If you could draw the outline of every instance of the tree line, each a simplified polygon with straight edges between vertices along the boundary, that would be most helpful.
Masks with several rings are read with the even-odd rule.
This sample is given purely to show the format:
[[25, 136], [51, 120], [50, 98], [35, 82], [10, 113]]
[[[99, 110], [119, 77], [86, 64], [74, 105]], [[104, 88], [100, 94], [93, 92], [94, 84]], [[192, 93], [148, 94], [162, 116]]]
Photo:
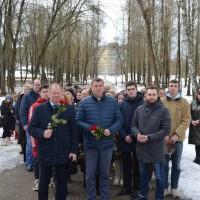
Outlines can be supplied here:
[[[42, 1], [36, 0], [1, 0], [0, 5], [0, 78], [1, 94], [6, 94], [6, 86], [13, 91], [16, 83], [15, 71], [17, 65], [20, 71], [20, 83], [26, 82], [29, 74], [31, 75], [31, 79], [40, 78], [42, 82], [58, 82], [64, 85], [71, 85], [74, 80], [79, 81], [83, 84], [87, 83], [88, 76], [92, 78], [98, 76], [98, 61], [101, 55], [99, 52], [101, 39], [102, 39], [101, 31], [105, 23], [105, 17], [104, 6], [100, 0], [46, 0]], [[115, 39], [117, 56], [118, 57], [121, 74], [125, 76], [125, 81], [131, 74], [131, 79], [146, 86], [154, 84], [159, 87], [166, 87], [171, 75], [175, 75], [182, 86], [182, 77], [185, 81], [184, 86], [188, 86], [188, 95], [190, 95], [190, 87], [191, 85], [194, 93], [198, 90], [199, 59], [200, 55], [199, 50], [200, 41], [199, 37], [200, 31], [199, 21], [200, 15], [200, 0], [151, 0], [147, 1], [139, 0], [126, 0], [121, 7], [121, 17], [120, 26], [117, 30], [119, 35]]]

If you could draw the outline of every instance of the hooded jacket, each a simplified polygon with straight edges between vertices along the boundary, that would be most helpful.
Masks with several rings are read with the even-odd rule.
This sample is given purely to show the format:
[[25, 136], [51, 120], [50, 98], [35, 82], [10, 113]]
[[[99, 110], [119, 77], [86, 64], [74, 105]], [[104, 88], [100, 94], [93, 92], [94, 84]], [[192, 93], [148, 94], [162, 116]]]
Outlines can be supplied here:
[[185, 133], [190, 123], [191, 119], [190, 106], [187, 100], [182, 97], [180, 91], [177, 96], [173, 99], [170, 96], [168, 91], [166, 94], [166, 97], [161, 98], [162, 101], [164, 106], [169, 110], [171, 119], [171, 126], [170, 137], [176, 134], [179, 136], [178, 140], [176, 141], [184, 141], [185, 139]]
[[160, 100], [155, 104], [151, 105], [151, 104], [146, 103], [143, 105], [138, 107], [135, 112], [131, 126], [132, 134], [136, 137], [138, 133], [149, 136], [149, 140], [145, 143], [141, 143], [137, 141], [136, 146], [137, 159], [144, 163], [164, 162], [165, 158], [164, 149], [164, 137], [168, 135], [170, 130], [170, 116], [168, 110], [163, 106], [161, 101]]
[[139, 92], [137, 92], [137, 94], [135, 98], [131, 98], [127, 95], [126, 95], [124, 100], [121, 104], [120, 102], [120, 109], [124, 120], [123, 127], [119, 132], [119, 137], [118, 146], [119, 150], [126, 152], [129, 152], [134, 151], [136, 142], [136, 138], [134, 137], [132, 137], [133, 142], [130, 144], [125, 141], [125, 137], [128, 135], [131, 135], [131, 123], [133, 116], [134, 113], [138, 106], [143, 105], [143, 97], [141, 93]]

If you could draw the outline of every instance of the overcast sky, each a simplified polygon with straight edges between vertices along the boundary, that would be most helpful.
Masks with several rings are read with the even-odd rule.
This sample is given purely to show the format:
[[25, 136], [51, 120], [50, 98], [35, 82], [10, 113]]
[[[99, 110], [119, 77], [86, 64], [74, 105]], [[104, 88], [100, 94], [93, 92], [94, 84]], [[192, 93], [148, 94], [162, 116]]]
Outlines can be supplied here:
[[117, 36], [117, 29], [120, 29], [120, 19], [122, 15], [121, 6], [123, 1], [124, 2], [126, 1], [124, 0], [99, 0], [101, 1], [101, 5], [103, 5], [103, 9], [105, 9], [104, 11], [108, 17], [106, 17], [105, 22], [106, 22], [106, 26], [105, 27], [102, 31], [102, 43], [106, 43], [113, 42], [115, 37]]

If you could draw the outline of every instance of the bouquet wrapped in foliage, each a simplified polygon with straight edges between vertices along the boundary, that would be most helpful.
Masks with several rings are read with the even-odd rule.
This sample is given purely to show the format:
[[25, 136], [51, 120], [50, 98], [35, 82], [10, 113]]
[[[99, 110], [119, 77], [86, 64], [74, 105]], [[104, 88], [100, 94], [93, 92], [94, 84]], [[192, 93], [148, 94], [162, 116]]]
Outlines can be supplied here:
[[93, 135], [94, 135], [96, 140], [98, 140], [104, 137], [104, 131], [100, 126], [94, 125], [90, 127], [90, 130]]
[[64, 124], [68, 123], [66, 122], [68, 121], [64, 119], [60, 119], [58, 118], [61, 113], [67, 110], [66, 104], [67, 106], [67, 101], [63, 100], [60, 100], [59, 103], [58, 110], [56, 114], [52, 115], [51, 119], [51, 123], [48, 124], [47, 128], [53, 130], [53, 128], [57, 127], [59, 123]]

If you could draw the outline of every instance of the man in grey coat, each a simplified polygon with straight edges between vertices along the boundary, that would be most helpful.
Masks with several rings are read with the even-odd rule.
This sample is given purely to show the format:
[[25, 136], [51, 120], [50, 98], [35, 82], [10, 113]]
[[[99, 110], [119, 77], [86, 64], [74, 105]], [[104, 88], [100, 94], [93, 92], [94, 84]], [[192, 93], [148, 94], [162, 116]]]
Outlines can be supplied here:
[[148, 195], [148, 187], [150, 179], [149, 174], [149, 168], [151, 164], [154, 166], [154, 171], [156, 178], [156, 195], [155, 200], [162, 200], [164, 197], [164, 190], [165, 186], [164, 175], [164, 163], [165, 159], [164, 148], [164, 137], [168, 135], [170, 131], [170, 116], [168, 111], [162, 104], [158, 96], [158, 92], [157, 87], [151, 86], [147, 88], [146, 97], [146, 103], [143, 105], [138, 107], [133, 117], [131, 128], [132, 134], [137, 138], [136, 149], [137, 157], [139, 161], [140, 174], [140, 178], [139, 195], [133, 200], [146, 200]]

